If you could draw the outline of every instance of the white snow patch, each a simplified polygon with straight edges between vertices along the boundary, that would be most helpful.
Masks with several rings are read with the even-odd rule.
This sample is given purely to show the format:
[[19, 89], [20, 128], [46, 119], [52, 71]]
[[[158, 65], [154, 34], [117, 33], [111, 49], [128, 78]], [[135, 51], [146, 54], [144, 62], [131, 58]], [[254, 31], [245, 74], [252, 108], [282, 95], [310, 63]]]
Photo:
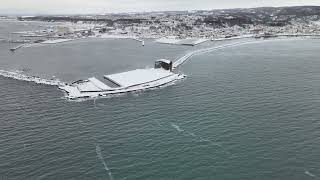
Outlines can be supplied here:
[[94, 77], [87, 79], [97, 87], [101, 89], [102, 90], [107, 90], [111, 88], [99, 80]]
[[109, 79], [114, 82], [123, 87], [128, 87], [136, 85], [138, 85], [154, 81], [173, 75], [174, 73], [171, 72], [163, 69], [156, 69], [152, 68], [150, 69], [138, 69], [131, 71], [120, 73], [109, 75], [105, 75], [106, 78]]
[[91, 81], [86, 81], [88, 82], [78, 83], [77, 82], [76, 87], [80, 90], [78, 91], [85, 92], [94, 92], [101, 91], [101, 89], [95, 86]]
[[159, 38], [161, 39], [157, 39], [156, 42], [160, 43], [169, 44], [177, 44], [180, 40], [179, 39], [169, 38]]
[[168, 37], [170, 38], [160, 38], [156, 40], [156, 42], [166, 44], [183, 45], [190, 45], [192, 46], [200, 44], [204, 42], [208, 41], [208, 39], [199, 38], [201, 39], [195, 38], [196, 39], [192, 38], [182, 39], [177, 39], [173, 37]]
[[56, 39], [54, 40], [47, 40], [40, 43], [43, 44], [54, 44], [61, 43], [69, 41], [72, 41], [74, 39]]
[[105, 39], [139, 39], [137, 36], [123, 35], [107, 34], [101, 34], [103, 35], [96, 36], [94, 37]]

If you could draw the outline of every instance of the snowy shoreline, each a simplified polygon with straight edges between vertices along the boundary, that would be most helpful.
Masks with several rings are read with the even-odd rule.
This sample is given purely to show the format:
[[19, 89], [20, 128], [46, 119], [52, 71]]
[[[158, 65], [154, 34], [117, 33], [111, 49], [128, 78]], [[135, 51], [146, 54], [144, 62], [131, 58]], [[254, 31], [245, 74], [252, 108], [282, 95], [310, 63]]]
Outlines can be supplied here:
[[53, 40], [47, 40], [40, 43], [42, 44], [54, 44], [66, 42], [76, 40], [74, 39], [57, 39]]
[[156, 38], [155, 42], [165, 44], [182, 45], [186, 45], [193, 46], [209, 41], [209, 39], [197, 38], [188, 38], [184, 39], [168, 38], [163, 38], [165, 37], [157, 39]]

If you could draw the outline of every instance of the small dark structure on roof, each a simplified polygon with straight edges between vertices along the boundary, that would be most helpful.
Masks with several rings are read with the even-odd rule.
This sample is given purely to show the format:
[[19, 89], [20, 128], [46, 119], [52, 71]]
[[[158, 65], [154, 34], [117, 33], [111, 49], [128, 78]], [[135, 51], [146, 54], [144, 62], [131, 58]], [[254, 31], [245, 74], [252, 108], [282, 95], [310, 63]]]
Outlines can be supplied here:
[[166, 70], [172, 71], [173, 65], [172, 61], [164, 59], [159, 59], [161, 60], [157, 60], [155, 63], [155, 67], [154, 67], [155, 69], [162, 68]]

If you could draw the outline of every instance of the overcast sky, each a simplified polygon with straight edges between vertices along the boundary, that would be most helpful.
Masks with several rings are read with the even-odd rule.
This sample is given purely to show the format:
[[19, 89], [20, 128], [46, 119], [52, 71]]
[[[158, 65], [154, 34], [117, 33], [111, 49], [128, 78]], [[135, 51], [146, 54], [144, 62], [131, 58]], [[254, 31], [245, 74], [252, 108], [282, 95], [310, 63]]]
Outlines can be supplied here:
[[99, 13], [107, 13], [130, 12], [157, 11], [184, 10], [207, 10], [214, 9], [239, 8], [269, 6], [284, 6], [307, 5], [320, 5], [320, 0], [0, 0], [0, 13], [3, 14], [9, 13], [26, 14], [56, 14]]

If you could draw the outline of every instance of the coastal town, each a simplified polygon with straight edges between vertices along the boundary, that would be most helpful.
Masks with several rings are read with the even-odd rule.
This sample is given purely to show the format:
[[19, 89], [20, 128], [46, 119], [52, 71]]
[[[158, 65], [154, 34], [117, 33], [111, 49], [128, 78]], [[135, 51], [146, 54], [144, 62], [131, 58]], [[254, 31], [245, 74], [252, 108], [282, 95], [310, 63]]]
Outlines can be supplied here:
[[94, 37], [99, 38], [131, 38], [142, 42], [142, 39], [151, 38], [160, 43], [178, 44], [187, 45], [195, 45], [210, 40], [219, 40], [243, 38], [266, 38], [282, 36], [316, 36], [320, 35], [320, 8], [311, 6], [303, 6], [299, 7], [281, 7], [277, 8], [273, 7], [259, 8], [200, 11], [151, 12], [139, 13], [108, 14], [98, 15], [82, 15], [64, 16], [60, 15], [32, 16], [20, 16], [15, 19], [19, 21], [39, 21], [52, 23], [52, 25], [43, 26], [38, 29], [33, 31], [13, 32], [10, 41], [20, 43], [41, 43], [45, 44], [58, 43], [74, 40], [80, 38]]

